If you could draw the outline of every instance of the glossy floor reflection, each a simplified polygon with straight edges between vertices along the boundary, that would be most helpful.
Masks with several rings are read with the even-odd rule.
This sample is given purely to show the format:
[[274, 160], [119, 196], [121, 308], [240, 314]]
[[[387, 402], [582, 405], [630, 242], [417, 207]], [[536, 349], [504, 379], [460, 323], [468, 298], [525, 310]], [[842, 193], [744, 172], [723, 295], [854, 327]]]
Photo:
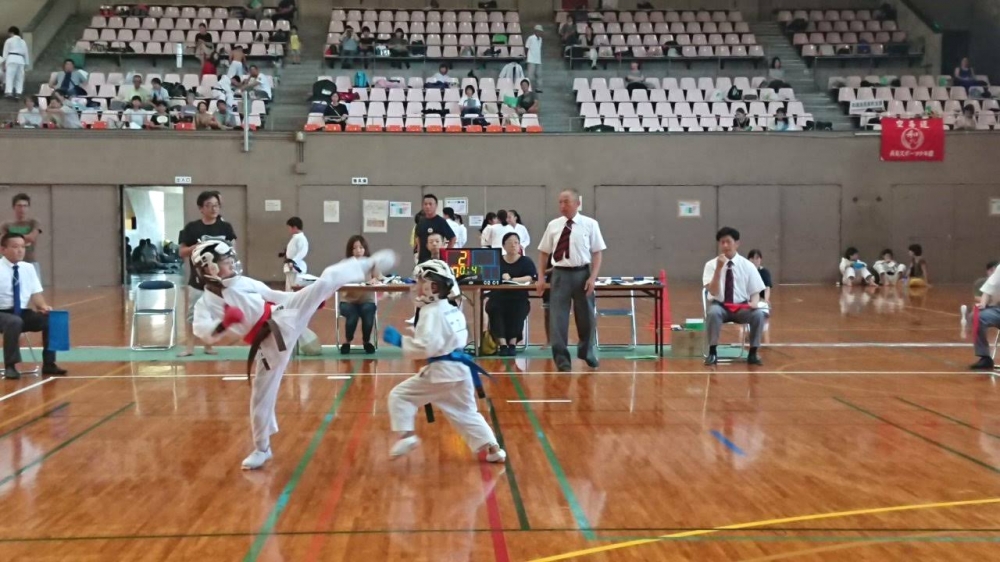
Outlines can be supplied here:
[[[706, 370], [697, 359], [604, 360], [599, 371], [558, 374], [549, 359], [483, 360], [494, 376], [480, 409], [501, 435], [510, 458], [504, 467], [478, 463], [445, 420], [417, 423], [424, 444], [406, 458], [390, 461], [386, 394], [416, 367], [403, 359], [366, 360], [357, 355], [294, 362], [281, 390], [274, 461], [263, 471], [247, 474], [238, 468], [249, 447], [247, 408], [249, 393], [242, 360], [67, 362], [72, 376], [55, 380], [29, 378], [0, 385], [0, 560], [261, 561], [451, 560], [738, 561], [803, 560], [991, 560], [1000, 549], [1000, 390], [997, 378], [964, 370], [973, 358], [958, 315], [959, 305], [972, 302], [968, 287], [935, 287], [920, 295], [789, 286], [776, 291], [764, 368], [733, 364]], [[119, 290], [52, 295], [57, 305], [72, 311], [74, 346], [122, 346], [128, 337], [130, 310], [127, 295]], [[695, 287], [670, 287], [673, 322], [701, 314]], [[379, 321], [400, 326], [410, 311], [404, 301], [382, 301]], [[326, 343], [332, 342], [332, 315], [318, 317], [314, 327]], [[650, 310], [641, 308], [640, 342], [651, 342]], [[624, 324], [603, 327], [602, 342], [628, 335]], [[539, 314], [531, 326], [535, 342], [543, 332]]]

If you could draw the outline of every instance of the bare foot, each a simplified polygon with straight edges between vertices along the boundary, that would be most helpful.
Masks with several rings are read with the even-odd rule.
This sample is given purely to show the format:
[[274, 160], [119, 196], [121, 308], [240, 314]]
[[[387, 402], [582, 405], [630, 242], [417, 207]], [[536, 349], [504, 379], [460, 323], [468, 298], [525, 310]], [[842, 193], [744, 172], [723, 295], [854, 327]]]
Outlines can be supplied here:
[[191, 350], [185, 350], [178, 353], [176, 356], [180, 358], [189, 357], [193, 355], [193, 351]]

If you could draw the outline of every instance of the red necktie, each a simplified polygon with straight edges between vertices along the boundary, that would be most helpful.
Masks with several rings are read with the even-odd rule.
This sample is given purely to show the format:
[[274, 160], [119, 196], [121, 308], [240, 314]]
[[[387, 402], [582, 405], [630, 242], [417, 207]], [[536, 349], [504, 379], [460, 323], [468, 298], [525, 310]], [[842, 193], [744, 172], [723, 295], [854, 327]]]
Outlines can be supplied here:
[[570, 237], [572, 229], [571, 227], [573, 223], [572, 219], [567, 219], [566, 223], [556, 246], [554, 256], [554, 261], [560, 261], [569, 257]]
[[734, 281], [733, 262], [729, 261], [727, 265], [725, 281], [724, 298], [724, 303], [729, 304], [734, 302]]

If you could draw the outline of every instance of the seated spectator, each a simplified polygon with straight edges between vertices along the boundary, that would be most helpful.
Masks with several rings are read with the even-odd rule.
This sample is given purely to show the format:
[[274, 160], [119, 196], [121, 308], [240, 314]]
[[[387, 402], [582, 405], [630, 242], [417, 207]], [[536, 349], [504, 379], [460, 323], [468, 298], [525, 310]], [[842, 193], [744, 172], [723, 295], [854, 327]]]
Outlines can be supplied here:
[[116, 100], [120, 105], [119, 107], [131, 106], [133, 98], [139, 97], [142, 106], [146, 106], [149, 102], [151, 98], [151, 94], [150, 90], [143, 86], [143, 76], [137, 73], [132, 76], [131, 84], [123, 86], [119, 89], [119, 94]]
[[366, 69], [368, 66], [368, 59], [374, 55], [375, 37], [368, 26], [363, 26], [360, 34], [358, 38], [359, 48], [359, 52], [363, 59], [363, 64]]
[[566, 47], [565, 51], [569, 54], [571, 69], [574, 67], [576, 59], [589, 59], [591, 63], [591, 69], [597, 70], [598, 51], [593, 32], [589, 25], [583, 34], [575, 34], [573, 43]]
[[271, 78], [260, 73], [259, 68], [255, 65], [251, 65], [249, 74], [242, 83], [241, 87], [242, 91], [246, 92], [254, 100], [262, 100], [269, 101], [272, 97], [272, 85]]
[[331, 95], [330, 102], [324, 111], [324, 122], [328, 124], [346, 124], [349, 112], [349, 107], [340, 100], [340, 96], [336, 91]]
[[976, 298], [980, 298], [983, 294], [982, 287], [994, 273], [996, 271], [997, 267], [1000, 262], [994, 260], [989, 262], [986, 267], [985, 276], [976, 280], [974, 284], [974, 293]]
[[359, 44], [357, 39], [354, 35], [353, 28], [348, 27], [345, 31], [341, 38], [339, 48], [339, 52], [342, 62], [342, 68], [346, 69], [353, 68], [353, 64], [359, 55]]
[[784, 108], [777, 109], [773, 118], [774, 120], [771, 130], [781, 132], [798, 130], [797, 128], [790, 120], [787, 116]]
[[525, 79], [520, 82], [522, 93], [518, 96], [515, 109], [518, 115], [531, 114], [537, 114], [539, 109], [539, 101], [537, 95], [531, 91], [531, 86], [529, 80]]
[[203, 60], [201, 70], [201, 77], [208, 75], [218, 75], [218, 70], [221, 63], [219, 52], [213, 51]]
[[985, 83], [976, 79], [975, 71], [971, 66], [969, 57], [963, 57], [959, 66], [955, 68], [953, 75], [953, 81], [955, 85], [963, 87], [967, 90], [976, 86], [985, 86]]
[[575, 23], [571, 20], [566, 20], [559, 26], [558, 31], [562, 45], [566, 47], [574, 45], [577, 41], [577, 32]]
[[911, 261], [908, 271], [909, 283], [910, 287], [920, 288], [929, 286], [928, 270], [924, 256], [923, 258], [922, 246], [919, 244], [910, 244], [908, 251]]
[[244, 7], [245, 18], [259, 19], [263, 8], [263, 0], [246, 0]]
[[475, 124], [485, 126], [486, 121], [482, 114], [482, 104], [477, 95], [475, 88], [471, 85], [467, 85], [464, 91], [464, 94], [459, 103], [459, 107], [463, 125], [470, 125]]
[[789, 88], [790, 86], [785, 80], [785, 71], [783, 68], [781, 59], [778, 57], [773, 57], [771, 63], [768, 73], [769, 82], [768, 87], [776, 91], [777, 91], [783, 88]]
[[24, 103], [25, 107], [20, 110], [18, 114], [17, 123], [20, 127], [27, 128], [38, 128], [42, 126], [43, 118], [41, 111], [37, 108], [33, 96], [25, 96]]
[[645, 82], [646, 79], [642, 72], [638, 61], [632, 61], [630, 64], [630, 69], [625, 79], [627, 90], [630, 92], [636, 89], [649, 89]]
[[[409, 46], [402, 30], [397, 28], [394, 32], [388, 43], [388, 47], [390, 52], [390, 56], [394, 58], [405, 58], [410, 56]], [[391, 68], [401, 68], [402, 64], [400, 61], [392, 61]], [[405, 61], [406, 68], [410, 69], [410, 61]]]
[[208, 102], [204, 101], [199, 101], [197, 108], [198, 112], [195, 118], [195, 125], [198, 130], [216, 129], [216, 130], [221, 128], [214, 115], [210, 114], [208, 111]]
[[239, 127], [239, 122], [237, 114], [231, 110], [223, 101], [216, 101], [217, 109], [215, 117], [218, 124], [221, 129], [233, 129]]
[[281, 0], [272, 18], [273, 22], [276, 23], [280, 20], [286, 20], [290, 22], [294, 19], [297, 10], [295, 0]]
[[6, 234], [0, 240], [0, 252], [4, 256], [0, 261], [0, 323], [0, 331], [3, 335], [4, 351], [5, 379], [17, 379], [21, 376], [16, 367], [21, 362], [20, 339], [22, 332], [42, 332], [43, 363], [42, 375], [65, 375], [66, 371], [56, 365], [56, 353], [49, 350], [49, 330], [48, 313], [53, 309], [44, 300], [42, 286], [35, 269], [23, 261], [25, 250], [24, 236], [18, 234]]
[[[523, 329], [530, 310], [528, 287], [523, 290], [502, 290], [489, 292], [485, 310], [489, 318], [489, 331], [499, 346], [498, 356], [515, 356], [517, 344], [523, 340]], [[538, 279], [538, 273], [535, 265], [529, 257], [521, 255], [521, 249], [519, 237], [515, 232], [509, 232], [503, 237], [502, 246], [504, 251], [500, 265], [503, 281], [522, 284], [534, 284]]]
[[167, 104], [161, 101], [156, 103], [154, 113], [150, 116], [146, 126], [152, 129], [169, 129], [171, 126], [171, 119], [167, 112]]
[[[362, 326], [362, 340], [366, 354], [371, 354], [375, 352], [372, 336], [377, 309], [376, 296], [374, 292], [363, 290], [345, 290], [340, 295], [339, 312], [345, 319], [345, 339], [340, 348], [341, 354], [349, 354], [351, 345], [360, 319]], [[363, 236], [355, 235], [348, 239], [346, 257], [360, 258], [370, 255], [367, 242]], [[377, 283], [383, 272], [372, 271], [367, 283]]]
[[879, 260], [875, 262], [872, 268], [874, 270], [877, 283], [884, 286], [896, 285], [902, 279], [906, 272], [906, 266], [895, 261], [893, 253], [891, 249], [885, 249], [881, 254]]
[[145, 126], [149, 112], [143, 108], [141, 97], [136, 96], [132, 98], [130, 107], [125, 110], [122, 115], [122, 128], [141, 129]]
[[195, 93], [189, 91], [186, 95], [186, 100], [183, 106], [180, 106], [176, 115], [176, 122], [193, 123], [198, 113], [198, 105], [195, 100]]
[[47, 120], [53, 128], [78, 129], [83, 128], [77, 108], [56, 91], [49, 100], [46, 111]]
[[169, 103], [170, 99], [170, 94], [162, 85], [162, 81], [158, 78], [153, 78], [151, 82], [150, 96], [149, 101], [154, 107], [157, 102]]
[[954, 126], [954, 130], [974, 130], [977, 128], [977, 124], [975, 116], [975, 107], [971, 104], [969, 104], [964, 106], [962, 114], [957, 117]]
[[87, 83], [87, 76], [83, 71], [76, 69], [75, 64], [71, 59], [66, 59], [64, 62], [63, 70], [55, 75], [49, 82], [50, 87], [61, 92], [65, 97], [82, 96], [88, 95], [85, 87]]
[[438, 72], [434, 75], [425, 83], [425, 87], [438, 88], [446, 89], [451, 86], [452, 80], [448, 74], [449, 66], [443, 62], [439, 67]]
[[867, 264], [859, 260], [859, 251], [853, 247], [848, 247], [839, 264], [839, 269], [841, 276], [841, 283], [845, 286], [859, 285], [863, 283], [870, 285], [876, 285], [875, 280], [873, 275], [868, 271]]
[[198, 27], [198, 32], [195, 36], [195, 55], [203, 65], [214, 51], [214, 47], [212, 35], [207, 30], [206, 23], [200, 23]]
[[760, 292], [761, 303], [766, 304], [769, 308], [770, 302], [770, 295], [773, 287], [771, 275], [768, 269], [762, 266], [762, 262], [763, 258], [762, 253], [759, 249], [754, 249], [749, 252], [747, 257], [757, 269], [764, 284], [765, 289]]
[[746, 112], [743, 108], [737, 108], [735, 112], [732, 130], [735, 131], [752, 131], [753, 127], [751, 121]]

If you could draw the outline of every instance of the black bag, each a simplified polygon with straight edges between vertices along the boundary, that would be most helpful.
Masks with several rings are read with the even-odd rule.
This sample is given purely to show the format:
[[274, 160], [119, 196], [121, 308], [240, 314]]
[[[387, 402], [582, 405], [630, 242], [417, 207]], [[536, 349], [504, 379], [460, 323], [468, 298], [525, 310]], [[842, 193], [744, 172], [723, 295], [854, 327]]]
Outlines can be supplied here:
[[184, 98], [187, 92], [182, 84], [165, 82], [161, 85], [168, 93], [171, 98]]
[[808, 22], [804, 19], [799, 18], [794, 20], [787, 25], [786, 28], [788, 32], [793, 33], [804, 32], [808, 27]]
[[312, 94], [308, 100], [312, 102], [321, 101], [326, 103], [331, 99], [332, 94], [337, 92], [336, 84], [331, 80], [319, 80], [312, 85]]
[[734, 85], [727, 91], [727, 99], [731, 101], [742, 101], [743, 97], [743, 91]]
[[426, 56], [426, 46], [423, 41], [418, 40], [411, 43], [410, 47], [410, 52], [411, 56]]

